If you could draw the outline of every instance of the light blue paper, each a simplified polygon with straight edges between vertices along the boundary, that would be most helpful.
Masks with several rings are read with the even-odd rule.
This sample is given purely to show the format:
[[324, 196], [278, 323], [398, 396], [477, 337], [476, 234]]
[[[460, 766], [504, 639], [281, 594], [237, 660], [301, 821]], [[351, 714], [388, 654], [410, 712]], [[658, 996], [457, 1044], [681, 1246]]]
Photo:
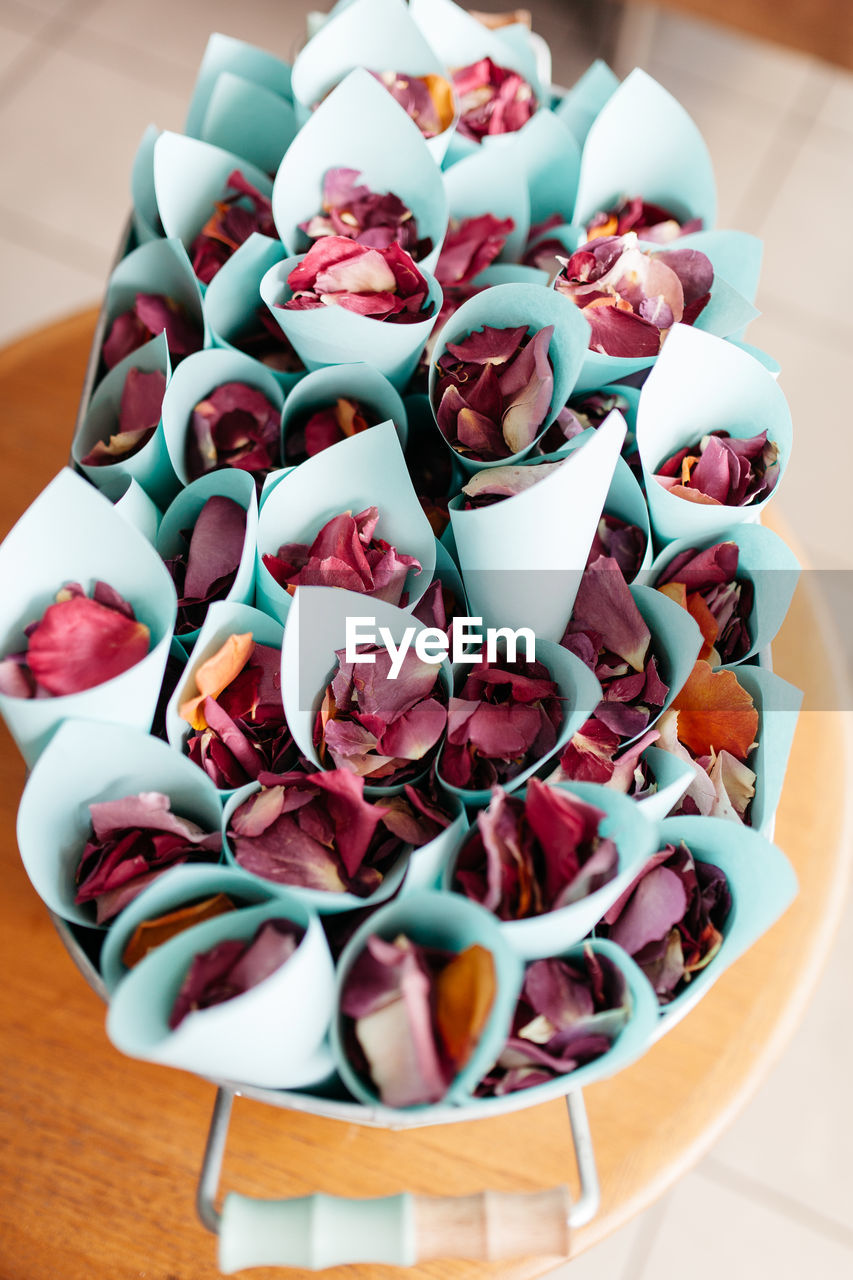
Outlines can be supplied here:
[[[515, 176], [525, 175], [530, 199], [530, 222], [534, 227], [557, 212], [565, 221], [570, 221], [576, 197], [580, 168], [580, 149], [570, 129], [551, 111], [539, 111], [514, 135], [511, 154], [501, 156], [506, 172], [511, 171]], [[485, 150], [495, 150], [487, 144]]]
[[[180, 483], [171, 463], [164, 433], [162, 417], [153, 435], [137, 452], [103, 466], [86, 465], [83, 460], [99, 440], [106, 441], [119, 430], [119, 408], [126, 378], [132, 368], [147, 373], [158, 371], [164, 374], [167, 387], [171, 377], [171, 366], [165, 334], [161, 333], [129, 354], [109, 371], [96, 389], [72, 442], [71, 452], [73, 461], [97, 487], [114, 482], [113, 477], [134, 478], [158, 507], [164, 508], [177, 493]], [[162, 242], [151, 242], [153, 247]]]
[[719, 274], [749, 302], [754, 304], [759, 282], [763, 253], [763, 241], [757, 237], [741, 231], [717, 229], [699, 231], [672, 241], [667, 247], [671, 249], [694, 249], [704, 253], [711, 260], [715, 273]]
[[527, 60], [527, 65], [533, 65], [539, 84], [545, 92], [541, 102], [543, 106], [548, 106], [550, 100], [548, 90], [552, 83], [553, 71], [551, 51], [546, 41], [523, 21], [516, 21], [496, 28], [495, 32], [503, 42], [508, 44], [512, 50]]
[[405, 448], [407, 437], [407, 415], [402, 399], [388, 380], [372, 366], [364, 363], [346, 364], [325, 367], [308, 374], [286, 399], [282, 424], [282, 457], [287, 457], [286, 447], [289, 431], [305, 422], [306, 418], [319, 409], [333, 407], [339, 398], [350, 398], [373, 412], [381, 422], [390, 420], [394, 423], [402, 447]]
[[448, 169], [443, 174], [451, 219], [459, 221], [489, 213], [500, 219], [512, 218], [514, 225], [498, 258], [500, 262], [511, 263], [522, 257], [528, 238], [531, 220], [530, 197], [526, 184], [521, 181], [506, 181], [511, 158], [499, 148], [480, 147]]
[[132, 476], [108, 474], [103, 477], [99, 488], [111, 501], [116, 511], [133, 526], [139, 530], [150, 544], [154, 545], [161, 518], [161, 513], [144, 490]]
[[[526, 961], [558, 955], [585, 937], [634, 879], [657, 846], [658, 835], [657, 824], [650, 821], [634, 801], [607, 787], [590, 783], [560, 783], [556, 787], [603, 811], [598, 833], [611, 838], [618, 848], [618, 871], [611, 881], [574, 903], [530, 918], [499, 922], [499, 928], [514, 951]], [[451, 863], [445, 877], [445, 888], [451, 888], [455, 868]]]
[[134, 158], [131, 175], [131, 192], [133, 205], [132, 216], [133, 229], [140, 244], [160, 238], [163, 232], [160, 220], [154, 183], [154, 154], [155, 144], [161, 131], [153, 124], [148, 126], [143, 135]]
[[668, 545], [655, 560], [648, 576], [653, 585], [664, 570], [679, 554], [690, 549], [701, 550], [723, 541], [735, 542], [739, 551], [737, 576], [752, 583], [754, 591], [753, 607], [747, 624], [750, 637], [750, 648], [732, 667], [747, 660], [770, 644], [784, 621], [798, 582], [800, 566], [794, 554], [784, 541], [769, 529], [757, 524], [739, 524], [720, 537], [697, 539], [680, 539]]
[[582, 154], [577, 200], [572, 221], [585, 226], [596, 212], [612, 207], [622, 197], [640, 196], [646, 201], [662, 205], [681, 218], [701, 217], [704, 230], [713, 227], [716, 219], [716, 188], [711, 158], [701, 134], [687, 112], [665, 89], [640, 69], [634, 69], [607, 100], [589, 129]]
[[[213, 346], [241, 352], [240, 343], [247, 333], [260, 326], [264, 307], [260, 294], [260, 282], [269, 269], [284, 258], [284, 247], [277, 241], [254, 232], [222, 266], [208, 286], [204, 298], [204, 310]], [[295, 372], [280, 371], [265, 365], [286, 394], [304, 377], [307, 371], [303, 368]]]
[[278, 171], [273, 190], [273, 214], [280, 237], [291, 253], [305, 252], [311, 243], [299, 225], [322, 211], [323, 180], [329, 169], [343, 166], [360, 172], [360, 181], [377, 193], [393, 192], [411, 209], [417, 221], [419, 238], [431, 238], [433, 247], [418, 265], [421, 270], [434, 271], [447, 226], [448, 204], [441, 173], [418, 127], [368, 71], [356, 67], [311, 116], [287, 152]]
[[405, 387], [416, 367], [422, 350], [439, 315], [443, 298], [441, 287], [429, 272], [421, 271], [429, 289], [424, 305], [430, 314], [421, 321], [402, 324], [379, 320], [333, 305], [305, 310], [287, 310], [283, 305], [293, 295], [286, 280], [303, 258], [295, 255], [271, 267], [260, 282], [261, 297], [309, 370], [347, 361], [361, 361], [374, 365], [399, 391]]
[[654, 821], [659, 821], [666, 817], [680, 800], [689, 786], [694, 776], [693, 771], [687, 763], [669, 751], [650, 745], [643, 753], [643, 759], [648, 763], [657, 785], [656, 791], [648, 796], [637, 800], [638, 805], [642, 808], [644, 815]]
[[[226, 802], [222, 822], [223, 844], [227, 861], [234, 869], [239, 868], [243, 874], [262, 884], [268, 885], [274, 894], [285, 893], [302, 903], [320, 916], [333, 916], [344, 912], [377, 907], [391, 897], [401, 893], [408, 866], [410, 852], [407, 846], [402, 848], [399, 857], [385, 873], [379, 887], [370, 895], [360, 896], [348, 891], [335, 892], [295, 885], [286, 885], [266, 879], [258, 874], [241, 868], [230, 845], [227, 833], [235, 810], [245, 801], [261, 789], [260, 783], [253, 782], [233, 792]], [[365, 796], [370, 799], [369, 789], [365, 788]], [[441, 856], [440, 861], [442, 866], [446, 858]]]
[[461, 616], [467, 616], [468, 602], [463, 580], [459, 568], [451, 553], [440, 540], [436, 539], [436, 558], [434, 579], [438, 579], [451, 594], [456, 602]]
[[222, 72], [213, 87], [207, 106], [200, 132], [200, 139], [241, 157], [264, 173], [274, 174], [299, 128], [294, 108], [291, 102], [253, 81], [229, 72]]
[[291, 98], [291, 70], [287, 63], [267, 51], [220, 33], [213, 33], [209, 38], [198, 72], [186, 120], [185, 131], [189, 136], [199, 136], [211, 96], [222, 73], [233, 73], [285, 99]]
[[[95, 928], [95, 910], [92, 903], [76, 905], [76, 872], [91, 830], [90, 804], [148, 792], [168, 794], [172, 812], [194, 822], [206, 832], [218, 833], [222, 809], [213, 783], [188, 760], [177, 755], [167, 744], [149, 735], [146, 730], [88, 720], [68, 719], [57, 731], [30, 774], [17, 814], [17, 838], [22, 860], [33, 885], [48, 907], [64, 919]], [[207, 855], [211, 864], [219, 861], [219, 852], [213, 850]]]
[[781, 371], [781, 365], [775, 357], [758, 347], [735, 338], [729, 338], [728, 342], [749, 354], [761, 364], [774, 378], [778, 378]]
[[779, 848], [750, 829], [707, 817], [685, 816], [666, 819], [660, 826], [660, 846], [685, 842], [698, 861], [713, 863], [725, 873], [732, 896], [732, 908], [722, 929], [723, 939], [720, 949], [708, 965], [694, 974], [690, 982], [672, 1002], [661, 1007], [656, 1039], [674, 1027], [701, 999], [727, 968], [749, 949], [787, 909], [797, 893], [797, 881], [793, 869]]
[[[287, 474], [262, 504], [259, 521], [256, 589], [258, 606], [284, 620], [292, 597], [275, 581], [262, 561], [263, 554], [275, 554], [284, 543], [311, 543], [329, 519], [346, 511], [357, 513], [375, 504], [380, 512], [375, 536], [385, 539], [400, 552], [415, 556], [423, 568], [419, 574], [410, 571], [406, 583], [410, 608], [417, 603], [430, 583], [435, 563], [435, 541], [430, 524], [414, 492], [394, 425], [390, 420], [338, 443], [302, 463]], [[377, 601], [362, 596], [362, 611], [370, 612]]]
[[[213, 496], [226, 497], [237, 503], [246, 512], [246, 526], [242, 552], [235, 579], [225, 598], [229, 602], [250, 605], [254, 597], [258, 505], [254, 480], [250, 473], [236, 468], [224, 468], [199, 477], [179, 493], [163, 516], [156, 542], [156, 550], [164, 561], [187, 551], [190, 543], [181, 535], [184, 530], [192, 530], [205, 504]], [[200, 628], [178, 636], [186, 646], [192, 646], [198, 637]]]
[[[528, 779], [550, 760], [557, 758], [564, 749], [573, 735], [590, 716], [601, 698], [601, 686], [593, 674], [579, 658], [557, 644], [536, 638], [536, 660], [544, 664], [557, 687], [559, 696], [562, 701], [563, 719], [554, 749], [533, 761], [512, 778], [501, 785], [508, 794], [522, 788]], [[455, 796], [469, 807], [479, 807], [489, 804], [491, 789], [465, 789], [454, 786], [447, 782], [442, 773], [443, 747], [437, 762], [437, 776], [445, 791]], [[476, 668], [472, 664], [457, 664], [453, 672], [457, 688], [461, 688], [467, 675]], [[519, 652], [523, 654], [524, 650], [522, 645]]]
[[596, 59], [569, 90], [564, 93], [554, 109], [555, 115], [564, 122], [574, 135], [579, 146], [583, 147], [594, 120], [619, 86], [619, 79], [602, 59]]
[[280, 385], [272, 373], [257, 361], [238, 351], [215, 348], [190, 355], [183, 360], [169, 382], [163, 403], [162, 426], [169, 455], [174, 471], [182, 485], [188, 485], [192, 479], [187, 470], [187, 445], [194, 408], [222, 384], [236, 381], [245, 383], [259, 390], [279, 412], [283, 408], [284, 396]]
[[791, 452], [792, 428], [790, 411], [783, 393], [771, 375], [750, 355], [727, 342], [688, 326], [678, 325], [672, 329], [641, 394], [637, 423], [637, 442], [642, 462], [651, 522], [656, 537], [663, 541], [684, 537], [695, 539], [714, 538], [738, 524], [752, 521], [768, 500], [740, 507], [695, 503], [666, 491], [653, 477], [660, 465], [680, 448], [696, 442], [709, 432], [723, 428], [736, 437], [751, 437], [766, 429], [770, 440], [778, 443], [780, 451], [781, 481]]
[[[398, 0], [355, 0], [355, 2], [335, 12], [299, 53], [293, 67], [293, 92], [304, 123], [312, 109], [354, 68], [367, 67], [376, 72], [401, 72], [416, 76], [437, 75], [449, 78], [436, 50], [425, 38], [413, 20], [413, 14]], [[426, 142], [438, 163], [444, 154], [452, 126]]]
[[[458, 897], [424, 891], [387, 905], [363, 922], [343, 951], [337, 968], [336, 1011], [331, 1027], [332, 1048], [338, 1070], [348, 1089], [359, 1101], [375, 1110], [379, 1102], [377, 1093], [350, 1065], [344, 1046], [340, 1000], [352, 965], [373, 933], [389, 941], [403, 934], [418, 945], [457, 953], [476, 943], [490, 951], [495, 964], [496, 992], [487, 1022], [467, 1063], [453, 1080], [443, 1101], [444, 1105], [465, 1102], [497, 1056], [508, 1035], [523, 976], [522, 964], [507, 945], [493, 917], [480, 906]], [[419, 1105], [410, 1109], [425, 1117], [439, 1108]], [[380, 1113], [390, 1117], [397, 1113], [391, 1108], [382, 1107]]]
[[[623, 455], [617, 458], [611, 481], [604, 503], [603, 512], [638, 527], [646, 538], [646, 546], [642, 563], [638, 572], [629, 582], [635, 581], [652, 563], [652, 541], [648, 510], [644, 494], [633, 472], [624, 457], [625, 448], [623, 444]], [[562, 453], [570, 455], [585, 442], [587, 437], [596, 429], [592, 428], [575, 437], [555, 453], [558, 457]], [[622, 395], [623, 388], [605, 388]], [[553, 455], [546, 455], [550, 459]]]
[[215, 210], [216, 203], [224, 198], [227, 192], [227, 179], [235, 169], [266, 197], [271, 197], [272, 183], [267, 175], [235, 154], [194, 138], [166, 131], [157, 138], [154, 149], [154, 183], [158, 210], [166, 236], [180, 239], [188, 250]]
[[429, 376], [429, 396], [432, 404], [436, 405], [437, 366], [449, 343], [459, 343], [471, 333], [484, 327], [517, 327], [524, 324], [531, 335], [550, 325], [555, 326], [549, 349], [549, 357], [554, 373], [554, 385], [550, 408], [537, 436], [528, 447], [506, 458], [491, 462], [475, 461], [450, 448], [466, 472], [471, 473], [489, 467], [510, 465], [526, 457], [557, 416], [574, 390], [577, 377], [588, 352], [589, 325], [578, 309], [566, 298], [537, 284], [508, 283], [494, 286], [470, 298], [459, 307], [441, 329], [434, 351]]
[[[331, 1074], [331, 1063], [323, 1046], [333, 1005], [334, 967], [318, 917], [293, 896], [280, 894], [275, 900], [205, 921], [174, 937], [148, 954], [123, 980], [115, 992], [107, 1017], [107, 1032], [115, 1047], [130, 1056], [184, 1069], [218, 1081], [224, 1079], [267, 1088], [296, 1087], [317, 1082]], [[206, 1009], [192, 1011], [175, 1031], [169, 1030], [168, 1019], [184, 977], [195, 955], [231, 938], [250, 940], [264, 920], [286, 917], [306, 929], [300, 944], [283, 966], [244, 994]]]
[[803, 696], [802, 691], [765, 668], [747, 664], [720, 668], [734, 671], [738, 681], [752, 697], [759, 714], [757, 748], [747, 759], [746, 764], [756, 773], [755, 792], [749, 811], [752, 829], [766, 836], [770, 835], [780, 797]]
[[[195, 674], [201, 664], [217, 653], [231, 635], [239, 635], [250, 632], [257, 643], [280, 649], [283, 635], [283, 626], [279, 621], [245, 603], [230, 600], [214, 602], [210, 605], [204, 623], [197, 636], [190, 659], [169, 701], [166, 711], [166, 727], [170, 746], [183, 755], [191, 729], [189, 723], [181, 717], [179, 710], [183, 703], [198, 694]], [[222, 797], [230, 797], [236, 788], [220, 791]]]
[[67, 467], [58, 474], [34, 501], [0, 545], [0, 583], [3, 611], [0, 620], [0, 653], [5, 655], [26, 649], [25, 627], [42, 616], [63, 584], [78, 581], [87, 591], [100, 579], [118, 591], [132, 604], [138, 620], [150, 628], [149, 654], [127, 671], [93, 688], [78, 693], [40, 699], [23, 699], [0, 693], [0, 711], [27, 764], [31, 767], [63, 719], [85, 718], [129, 725], [148, 731], [156, 706], [176, 616], [176, 597], [169, 574], [144, 536], [114, 510], [108, 499]]
[[[385, 627], [396, 644], [400, 644], [406, 631], [414, 627], [415, 637], [428, 628], [411, 614], [384, 601], [370, 599], [360, 594], [336, 588], [307, 586], [297, 588], [286, 622], [282, 651], [282, 698], [286, 720], [301, 754], [319, 768], [323, 767], [313, 739], [315, 721], [324, 693], [337, 669], [336, 652], [345, 648], [347, 618], [370, 619], [375, 628]], [[403, 787], [403, 783], [387, 786], [366, 785], [366, 795], [399, 794]], [[449, 662], [445, 660], [436, 664], [447, 689], [452, 692], [452, 680]]]
[[[564, 633], [614, 473], [625, 432], [624, 418], [613, 412], [595, 432], [586, 432], [583, 446], [564, 459], [545, 462], [546, 474], [537, 484], [499, 502], [471, 510], [464, 510], [464, 492], [450, 501], [450, 518], [459, 562], [471, 608], [490, 626], [531, 627], [538, 638], [558, 642]], [[532, 458], [517, 465], [537, 465], [541, 460]]]
[[129, 971], [122, 959], [125, 948], [140, 924], [204, 899], [223, 893], [248, 905], [264, 902], [275, 896], [271, 886], [266, 886], [238, 870], [221, 864], [186, 863], [172, 867], [147, 886], [120, 914], [107, 931], [99, 961], [101, 975], [109, 993], [113, 993], [119, 982]]
[[138, 293], [161, 294], [178, 303], [199, 330], [204, 333], [205, 345], [209, 344], [203, 311], [201, 289], [183, 244], [177, 239], [159, 239], [144, 243], [130, 253], [115, 267], [108, 281], [105, 303], [106, 319], [104, 332], [108, 333], [117, 317], [133, 309]]

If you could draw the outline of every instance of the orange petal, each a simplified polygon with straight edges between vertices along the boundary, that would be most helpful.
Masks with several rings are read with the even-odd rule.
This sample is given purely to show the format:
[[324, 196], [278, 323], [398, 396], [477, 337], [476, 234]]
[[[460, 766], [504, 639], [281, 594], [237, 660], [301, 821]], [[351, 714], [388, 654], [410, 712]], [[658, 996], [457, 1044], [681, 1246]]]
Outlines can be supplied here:
[[671, 582], [656, 588], [659, 592], [667, 596], [683, 608], [687, 610], [687, 593], [685, 584], [678, 582]]
[[153, 949], [195, 924], [222, 915], [235, 909], [235, 904], [227, 895], [220, 893], [213, 897], [140, 923], [135, 929], [122, 954], [122, 962], [128, 968], [133, 968]]
[[671, 705], [678, 711], [678, 738], [696, 757], [725, 750], [743, 762], [754, 743], [758, 727], [758, 712], [749, 693], [740, 685], [733, 671], [714, 671], [706, 661], [698, 660], [686, 683]]
[[490, 952], [476, 943], [456, 955], [442, 970], [436, 981], [436, 1024], [444, 1048], [458, 1071], [468, 1061], [484, 1028], [493, 1005], [496, 991], [496, 979], [494, 961]]
[[220, 649], [199, 666], [195, 674], [195, 682], [198, 694], [180, 705], [178, 714], [194, 728], [200, 730], [207, 728], [207, 724], [200, 706], [208, 696], [216, 697], [236, 678], [255, 649], [252, 632], [229, 636]]
[[436, 74], [427, 74], [423, 79], [437, 112], [441, 127], [441, 131], [449, 127], [453, 120], [455, 112], [455, 107], [452, 88], [448, 80]]
[[594, 238], [612, 236], [617, 233], [618, 225], [618, 220], [616, 216], [611, 213], [606, 222], [588, 229], [587, 233], [587, 240], [591, 242]]
[[704, 642], [699, 655], [700, 659], [709, 659], [714, 645], [719, 633], [717, 622], [702, 596], [699, 592], [691, 592], [686, 599], [686, 606], [687, 610], [696, 622], [702, 634]]

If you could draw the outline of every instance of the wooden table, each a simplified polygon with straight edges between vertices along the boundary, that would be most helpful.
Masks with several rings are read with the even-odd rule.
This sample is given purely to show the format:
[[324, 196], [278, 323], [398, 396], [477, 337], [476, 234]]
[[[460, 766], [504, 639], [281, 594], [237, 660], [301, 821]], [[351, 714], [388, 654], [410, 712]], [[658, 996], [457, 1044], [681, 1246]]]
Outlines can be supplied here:
[[[5, 1280], [214, 1280], [215, 1242], [194, 1216], [194, 1191], [215, 1090], [195, 1077], [122, 1058], [105, 1038], [103, 1006], [74, 969], [22, 869], [15, 846], [15, 813], [24, 778], [24, 766], [4, 730], [0, 751], [3, 892], [0, 907], [0, 1031], [3, 1047], [0, 1087], [0, 1273]], [[796, 866], [801, 885], [798, 899], [779, 924], [717, 983], [700, 1007], [631, 1069], [588, 1090], [587, 1101], [604, 1194], [600, 1214], [574, 1241], [577, 1252], [600, 1240], [653, 1201], [704, 1154], [756, 1088], [794, 1030], [820, 972], [842, 903], [851, 851], [843, 842], [844, 786], [849, 768], [839, 704], [835, 653], [819, 605], [801, 588], [775, 651], [777, 670], [807, 689], [777, 827], [777, 840]], [[394, 1135], [296, 1114], [240, 1099], [235, 1105], [223, 1186], [259, 1196], [298, 1195], [321, 1189], [336, 1194], [383, 1195], [402, 1190], [464, 1194], [485, 1188], [532, 1191], [573, 1178], [564, 1104], [557, 1102], [492, 1121]], [[95, 317], [89, 312], [38, 333], [0, 353], [3, 429], [0, 447], [0, 535], [7, 529], [64, 462]], [[416, 1274], [449, 1278], [487, 1275], [526, 1280], [558, 1264], [555, 1257], [494, 1266], [442, 1261], [423, 1266]], [[378, 1279], [395, 1274], [383, 1267], [357, 1267], [328, 1274]], [[264, 1269], [258, 1277], [288, 1274]]]

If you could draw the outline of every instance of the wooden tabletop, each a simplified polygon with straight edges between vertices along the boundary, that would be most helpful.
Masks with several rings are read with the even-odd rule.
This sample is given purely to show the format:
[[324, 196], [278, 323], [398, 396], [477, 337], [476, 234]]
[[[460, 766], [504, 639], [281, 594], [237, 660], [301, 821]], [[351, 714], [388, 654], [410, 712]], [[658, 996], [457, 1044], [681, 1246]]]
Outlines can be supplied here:
[[[20, 864], [15, 842], [15, 815], [25, 769], [4, 729], [0, 729], [0, 853], [3, 889], [0, 899], [0, 1270], [3, 1280], [215, 1280], [216, 1243], [194, 1216], [195, 1189], [214, 1092], [212, 1086], [190, 1075], [124, 1059], [112, 1048], [104, 1032], [104, 1007], [75, 971]], [[700, 1006], [632, 1068], [586, 1093], [603, 1192], [601, 1212], [573, 1241], [578, 1252], [608, 1234], [650, 1203], [704, 1154], [752, 1093], [794, 1030], [818, 976], [841, 908], [851, 851], [843, 836], [845, 780], [850, 767], [840, 706], [836, 652], [818, 601], [802, 586], [774, 653], [776, 668], [807, 691], [775, 834], [801, 879], [799, 897], [780, 923], [719, 981]], [[560, 1101], [503, 1118], [399, 1134], [345, 1125], [237, 1099], [223, 1174], [223, 1187], [265, 1197], [311, 1193], [386, 1195], [403, 1189], [445, 1194], [483, 1189], [533, 1190], [572, 1180], [570, 1136]], [[86, 312], [0, 351], [0, 537], [65, 462], [95, 316]], [[491, 1266], [441, 1261], [423, 1265], [415, 1274], [451, 1280], [487, 1276], [526, 1280], [558, 1265], [554, 1258]], [[384, 1267], [358, 1267], [326, 1274], [376, 1280], [398, 1274]], [[304, 1273], [264, 1270], [245, 1273], [263, 1278]]]

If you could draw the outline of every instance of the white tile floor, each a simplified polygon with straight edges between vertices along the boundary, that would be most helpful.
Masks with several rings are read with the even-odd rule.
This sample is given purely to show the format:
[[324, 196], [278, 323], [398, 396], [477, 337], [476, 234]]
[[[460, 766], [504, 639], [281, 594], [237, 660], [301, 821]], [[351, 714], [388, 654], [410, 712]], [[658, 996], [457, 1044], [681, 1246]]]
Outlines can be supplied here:
[[[704, 132], [717, 166], [722, 222], [758, 234], [767, 242], [759, 318], [749, 337], [779, 357], [797, 428], [797, 447], [778, 504], [816, 566], [853, 569], [853, 542], [846, 489], [853, 470], [853, 440], [848, 389], [853, 333], [853, 268], [846, 235], [853, 203], [853, 77], [812, 59], [687, 19], [658, 16], [646, 68], [684, 101]], [[0, 0], [0, 343], [97, 299], [127, 205], [130, 164], [145, 124], [179, 128], [208, 31], [217, 28], [289, 55], [301, 31], [305, 0], [185, 0]], [[847, 932], [838, 943], [803, 1027], [761, 1092], [700, 1168], [640, 1220], [554, 1275], [570, 1280], [671, 1280], [677, 1276], [704, 1277], [844, 1280], [853, 1275], [853, 1037], [849, 1034], [852, 946]], [[585, 65], [577, 20], [564, 0], [529, 0], [553, 40], [556, 78], [568, 83]], [[853, 595], [839, 574], [838, 611], [853, 616]], [[844, 929], [853, 932], [853, 910], [848, 906]]]

